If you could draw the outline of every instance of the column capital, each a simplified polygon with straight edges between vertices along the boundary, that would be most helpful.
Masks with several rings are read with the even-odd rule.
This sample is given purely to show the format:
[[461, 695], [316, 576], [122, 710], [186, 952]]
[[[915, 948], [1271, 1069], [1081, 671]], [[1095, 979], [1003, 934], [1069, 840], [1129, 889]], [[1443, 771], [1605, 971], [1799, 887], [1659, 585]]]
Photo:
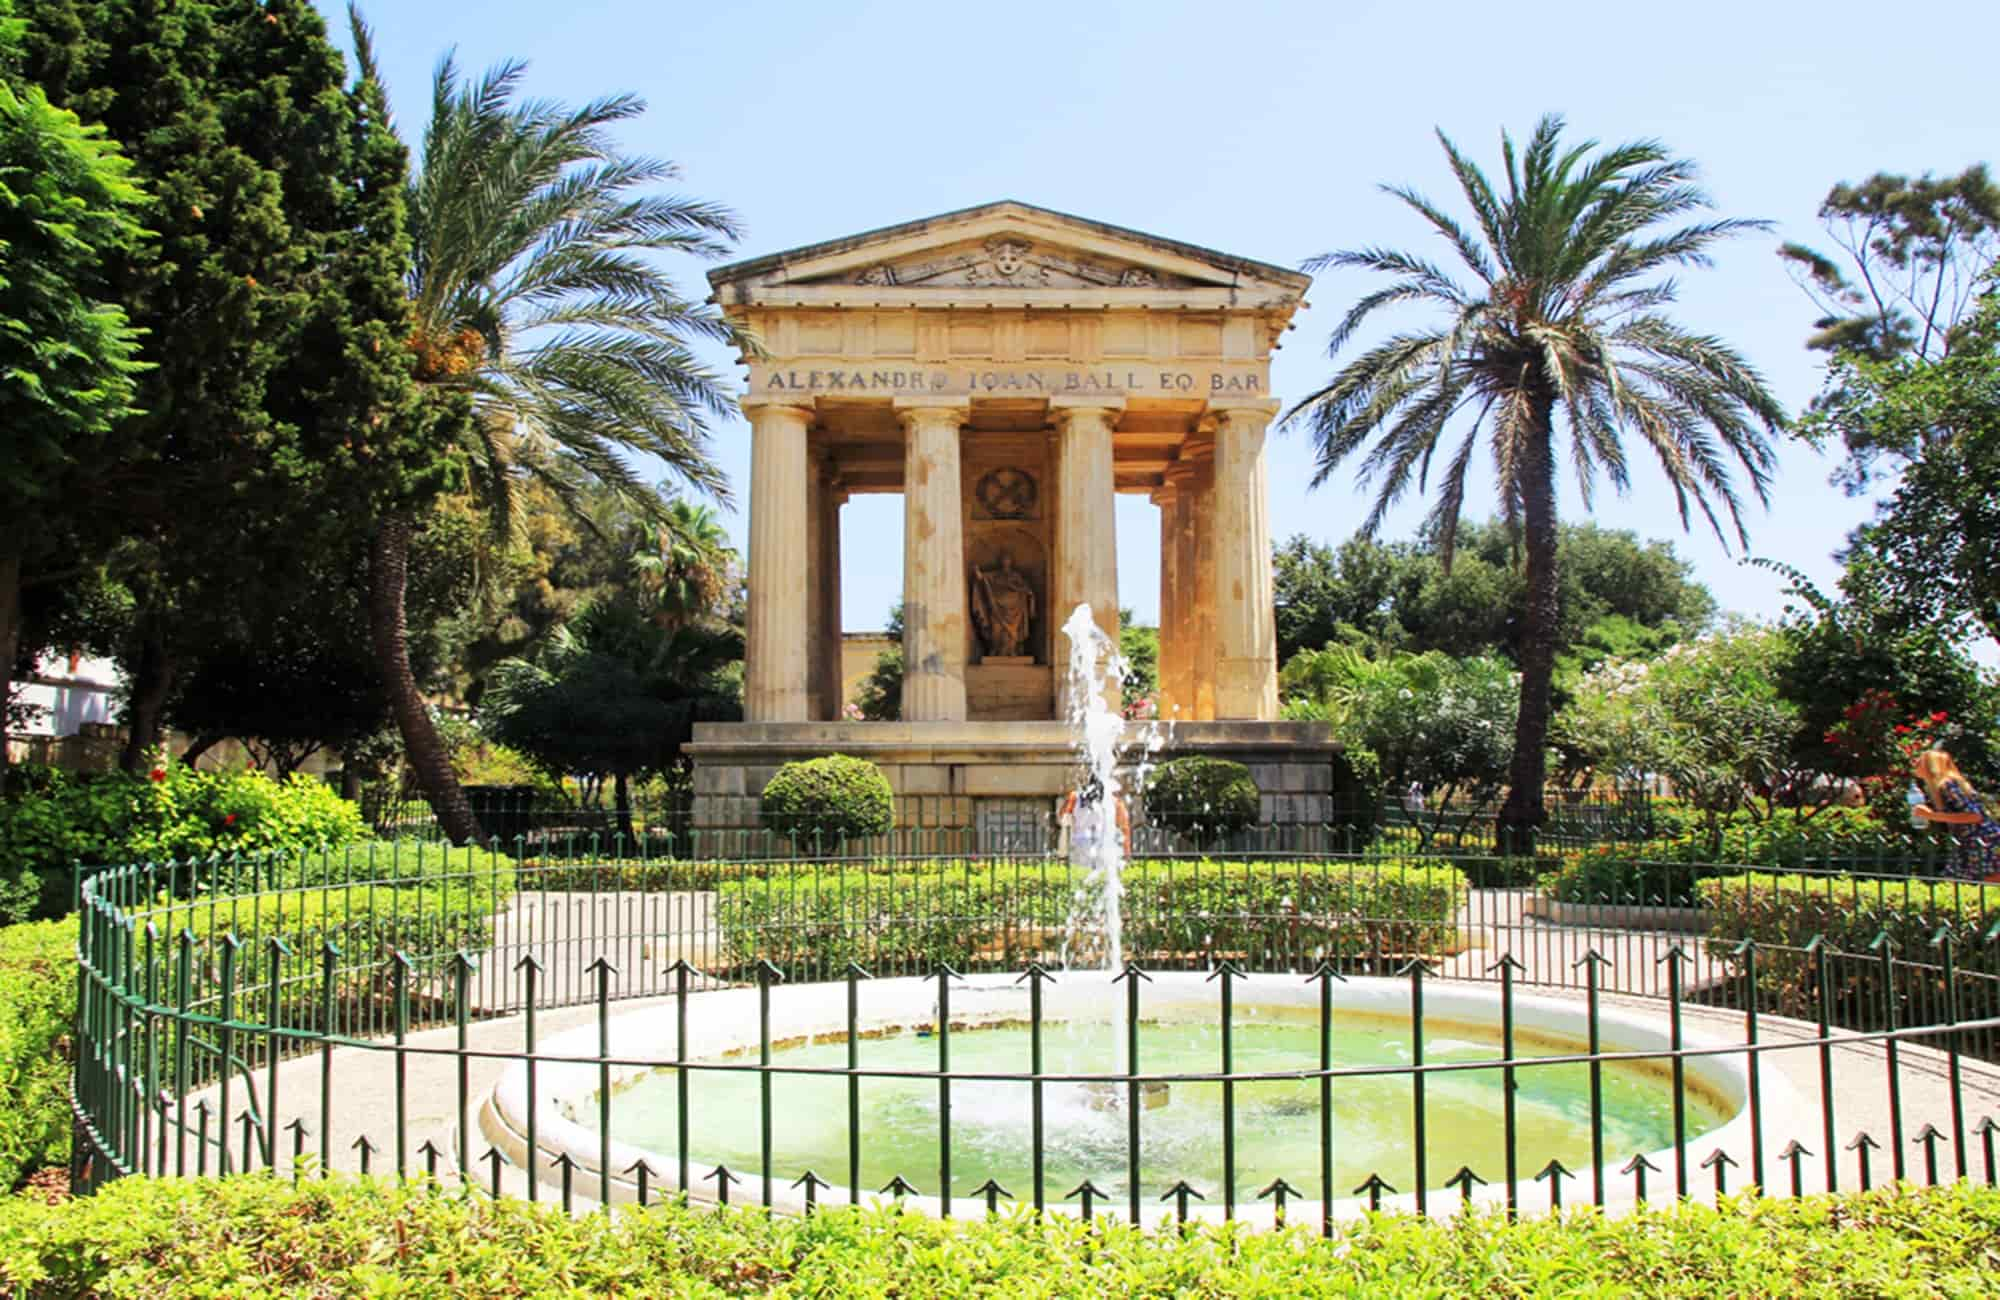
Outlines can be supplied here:
[[1079, 412], [1098, 411], [1114, 418], [1126, 409], [1128, 399], [1123, 395], [1056, 394], [1048, 399], [1051, 412], [1065, 422], [1074, 418]]
[[809, 422], [816, 412], [816, 398], [787, 398], [767, 398], [743, 401], [738, 405], [746, 417], [754, 420], [758, 412], [775, 412], [788, 411], [796, 413]]
[[925, 396], [907, 396], [891, 398], [891, 408], [900, 424], [906, 429], [930, 416], [938, 421], [953, 420], [962, 426], [970, 420], [970, 401], [969, 397]]
[[1275, 399], [1253, 399], [1225, 400], [1210, 400], [1206, 411], [1218, 420], [1232, 423], [1243, 422], [1254, 422], [1266, 425], [1277, 416], [1283, 404]]

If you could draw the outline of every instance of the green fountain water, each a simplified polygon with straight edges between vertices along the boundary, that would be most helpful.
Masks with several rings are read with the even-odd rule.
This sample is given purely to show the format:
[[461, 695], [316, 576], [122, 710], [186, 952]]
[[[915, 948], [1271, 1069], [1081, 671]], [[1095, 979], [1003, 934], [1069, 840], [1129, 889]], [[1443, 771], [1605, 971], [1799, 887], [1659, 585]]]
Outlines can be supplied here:
[[[1320, 1134], [1319, 1084], [1304, 1080], [1236, 1083], [1236, 1175], [1241, 1200], [1277, 1176], [1316, 1192]], [[1123, 1195], [1128, 1172], [1123, 1084], [1045, 1083], [1046, 1178], [1051, 1200], [1088, 1178], [1109, 1194]], [[1333, 1091], [1334, 1179], [1342, 1195], [1375, 1172], [1405, 1192], [1413, 1187], [1412, 1087], [1408, 1075], [1336, 1080]], [[1031, 1189], [1030, 1084], [960, 1080], [952, 1086], [952, 1190], [959, 1195], [991, 1176], [1023, 1198]], [[935, 1079], [867, 1079], [861, 1083], [862, 1184], [873, 1191], [899, 1173], [927, 1194], [938, 1191], [939, 1088]], [[1142, 1185], [1154, 1193], [1183, 1177], [1215, 1198], [1222, 1183], [1222, 1084], [1175, 1081], [1141, 1113]], [[1439, 1185], [1463, 1164], [1495, 1183], [1504, 1175], [1502, 1071], [1496, 1068], [1431, 1075], [1426, 1106], [1429, 1181]], [[844, 1184], [848, 1165], [846, 1078], [779, 1074], [773, 1081], [773, 1173], [788, 1182], [808, 1168]], [[1517, 1069], [1517, 1151], [1524, 1180], [1554, 1158], [1582, 1174], [1591, 1162], [1589, 1068], [1574, 1064]], [[753, 1072], [697, 1072], [689, 1084], [693, 1157], [704, 1171], [717, 1163], [752, 1172], [760, 1162], [759, 1085]], [[1608, 1064], [1604, 1071], [1604, 1146], [1607, 1161], [1672, 1146], [1672, 1095], [1663, 1069]], [[1233, 1039], [1234, 1071], [1248, 1073], [1317, 1069], [1320, 1048], [1317, 1012], [1311, 1008], [1239, 1008]], [[616, 1137], [672, 1158], [679, 1082], [666, 1070], [631, 1084], [613, 1106]], [[1142, 1025], [1140, 1059], [1144, 1074], [1218, 1072], [1221, 1031], [1211, 1023]], [[1409, 1022], [1375, 1015], [1337, 1013], [1332, 1030], [1335, 1066], [1398, 1065], [1410, 1062]], [[1045, 1074], [1116, 1073], [1121, 1033], [1102, 1023], [1055, 1023], [1044, 1027]], [[1029, 1030], [1017, 1026], [953, 1029], [949, 1059], [954, 1072], [1026, 1073], [1030, 1056]], [[1424, 1054], [1430, 1063], [1500, 1059], [1497, 1029], [1426, 1021]], [[903, 1033], [860, 1043], [863, 1069], [935, 1071], [939, 1043], [929, 1034]], [[773, 1067], [845, 1067], [844, 1040], [774, 1050]], [[1689, 1093], [1689, 1137], [1720, 1126], [1727, 1119], [1717, 1104]], [[1520, 1056], [1577, 1053], [1581, 1044], [1525, 1037], [1516, 1044]]]

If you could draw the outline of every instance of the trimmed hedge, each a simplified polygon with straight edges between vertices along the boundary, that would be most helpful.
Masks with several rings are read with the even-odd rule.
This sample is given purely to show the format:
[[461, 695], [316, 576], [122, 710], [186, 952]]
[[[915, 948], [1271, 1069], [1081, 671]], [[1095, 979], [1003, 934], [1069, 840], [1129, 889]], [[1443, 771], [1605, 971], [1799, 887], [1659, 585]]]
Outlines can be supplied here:
[[0, 1190], [10, 1189], [39, 1168], [68, 1161], [72, 1118], [67, 1097], [70, 1065], [65, 1051], [76, 1011], [76, 922], [69, 920], [0, 927], [0, 1100]]
[[[1061, 863], [1033, 861], [902, 863], [755, 870], [717, 882], [716, 913], [727, 961], [740, 967], [765, 956], [796, 978], [833, 978], [851, 959], [874, 971], [928, 971], [940, 963], [1008, 967], [1057, 958], [1087, 875]], [[1356, 958], [1378, 950], [1388, 956], [1443, 952], [1458, 938], [1456, 916], [1467, 891], [1462, 874], [1444, 862], [1268, 862], [1138, 861], [1124, 869], [1123, 939], [1127, 957], [1149, 965], [1201, 965], [1225, 957], [1264, 963]]]
[[1744, 938], [1758, 943], [1758, 985], [1762, 1004], [1781, 1013], [1811, 1020], [1818, 1012], [1814, 959], [1803, 950], [1817, 936], [1839, 956], [1832, 964], [1834, 1020], [1847, 1027], [1875, 1028], [1881, 1020], [1879, 958], [1869, 945], [1886, 933], [1897, 961], [1896, 998], [1899, 1024], [1935, 1023], [1943, 1018], [1945, 1000], [1938, 951], [1931, 941], [1948, 924], [1956, 938], [1954, 956], [1960, 976], [1956, 990], [1960, 1020], [2000, 1016], [2000, 951], [1979, 940], [2000, 915], [2000, 888], [1968, 882], [1751, 873], [1734, 877], [1702, 880], [1695, 888], [1700, 903], [1714, 912], [1709, 943], [1712, 954], [1726, 960]]
[[790, 837], [800, 852], [836, 851], [845, 840], [888, 833], [894, 822], [894, 797], [889, 783], [879, 767], [863, 759], [838, 754], [782, 765], [761, 792], [760, 812], [767, 826]]
[[1184, 1235], [1141, 1231], [1103, 1217], [1090, 1227], [1064, 1216], [945, 1221], [887, 1210], [826, 1209], [807, 1219], [671, 1206], [570, 1218], [552, 1204], [436, 1195], [420, 1184], [336, 1180], [302, 1185], [253, 1175], [224, 1180], [123, 1180], [90, 1197], [52, 1206], [23, 1196], [0, 1202], [0, 1292], [48, 1297], [393, 1295], [419, 1298], [672, 1295], [858, 1297], [1220, 1297], [1645, 1295], [1673, 1297], [1990, 1295], [1992, 1260], [2000, 1242], [2000, 1191], [1964, 1183], [1922, 1191], [1900, 1185], [1850, 1195], [1659, 1206], [1612, 1219], [1582, 1208], [1557, 1219], [1474, 1215], [1446, 1224], [1387, 1214], [1340, 1224], [1326, 1241], [1308, 1224], [1283, 1233], [1197, 1228]]
[[1181, 835], [1198, 848], [1206, 849], [1258, 823], [1260, 815], [1259, 791], [1246, 764], [1229, 760], [1195, 755], [1168, 760], [1149, 774], [1142, 794], [1148, 819]]

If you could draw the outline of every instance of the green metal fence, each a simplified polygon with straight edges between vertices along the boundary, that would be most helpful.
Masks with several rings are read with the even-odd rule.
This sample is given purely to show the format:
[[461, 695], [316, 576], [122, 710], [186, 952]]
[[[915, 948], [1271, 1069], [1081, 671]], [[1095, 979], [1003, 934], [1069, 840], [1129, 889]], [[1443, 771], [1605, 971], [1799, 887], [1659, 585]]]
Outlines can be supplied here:
[[[1042, 1061], [1044, 984], [1103, 957], [1101, 936], [1069, 919], [1091, 882], [1047, 851], [970, 857], [778, 856], [767, 832], [746, 830], [743, 856], [650, 857], [615, 842], [516, 842], [508, 853], [402, 842], [310, 855], [123, 866], [92, 873], [80, 885], [75, 1188], [126, 1175], [262, 1171], [295, 1179], [347, 1169], [541, 1197], [643, 1200], [673, 1192], [771, 1202], [796, 1185], [806, 1198], [862, 1199], [866, 1131], [850, 1116], [848, 1169], [793, 1168], [768, 1135], [790, 1081], [835, 1074], [855, 1097], [879, 1081], [918, 1079], [937, 1090], [938, 1150], [924, 1168], [896, 1169], [885, 1194], [931, 1198], [943, 1212], [1009, 1195], [954, 1138], [953, 1101], [995, 1084], [1033, 1090], [1038, 1128], [1046, 1091], [1085, 1082]], [[1555, 919], [1548, 894], [1520, 884], [1481, 885], [1483, 858], [1381, 850], [1359, 855], [1277, 852], [1143, 857], [1124, 877], [1126, 1027], [1142, 1024], [1164, 971], [1204, 972], [1221, 1051], [1212, 1069], [1153, 1072], [1131, 1042], [1122, 1068], [1090, 1077], [1124, 1099], [1132, 1124], [1121, 1188], [1052, 1187], [1038, 1170], [1020, 1197], [1042, 1208], [1184, 1219], [1207, 1202], [1229, 1217], [1297, 1201], [1328, 1223], [1345, 1200], [1381, 1204], [1400, 1195], [1424, 1213], [1490, 1195], [1516, 1210], [1576, 1199], [1694, 1194], [1748, 1183], [1778, 1191], [1863, 1184], [1880, 1177], [1993, 1177], [2000, 1077], [2000, 889], [1909, 875], [1715, 869], [1696, 913], [1617, 895], [1571, 902], [1583, 919]], [[663, 1071], [682, 1081], [748, 1073], [759, 1079], [763, 1139], [756, 1171], [692, 1167], [688, 1134], [704, 1122], [687, 1084], [677, 1087], [675, 1151], [614, 1169], [614, 1072]], [[597, 1139], [584, 1153], [542, 1147], [530, 1118], [523, 1156], [485, 1138], [478, 1115], [495, 1071], [523, 1070], [530, 1098], [584, 1067], [601, 1075], [594, 1114], [571, 1117]], [[1387, 1076], [1407, 1087], [1411, 1174], [1335, 1184], [1339, 1086]], [[1315, 1083], [1317, 1146], [1262, 1191], [1237, 1185], [1238, 1098], [1261, 1084]], [[1525, 1146], [1511, 1101], [1520, 1076], [1561, 1064], [1589, 1068], [1592, 1160], [1576, 1171]], [[1026, 981], [1031, 1054], [1006, 1072], [953, 1066], [953, 995], [963, 979]], [[1146, 1088], [1219, 1086], [1220, 1181], [1204, 1185], [1141, 1146], [1138, 1124]], [[1316, 989], [1320, 1052], [1279, 1069], [1239, 1069], [1231, 1053], [1246, 992], [1282, 981]], [[1502, 1088], [1504, 1163], [1448, 1174], [1424, 1163], [1440, 1118], [1426, 1095], [1467, 1071]], [[1743, 1062], [1750, 1081], [1747, 1148], [1693, 1170], [1685, 1159], [1690, 1064], [1718, 1054]], [[1608, 1143], [1598, 1073], [1639, 1063], [1667, 1076], [1678, 1157], [1669, 1169]], [[1346, 982], [1403, 981], [1411, 1009], [1407, 1058], [1391, 1065], [1345, 1065], [1332, 1055], [1331, 1021]], [[900, 977], [935, 980], [934, 1063], [918, 1069], [873, 1061], [864, 1019], [872, 989]], [[1498, 991], [1500, 1052], [1473, 1061], [1428, 1057], [1424, 997], [1440, 981]], [[769, 1013], [785, 986], [823, 982], [842, 990], [843, 1066], [788, 1065]], [[1800, 1060], [1821, 1079], [1808, 1136], [1767, 1151], [1775, 1118], [1759, 1108], [1759, 1079]], [[686, 1046], [711, 991], [755, 990], [760, 1028], [739, 1055], [698, 1055]], [[1578, 1042], [1532, 1048], [1515, 1037], [1516, 1007], [1530, 991], [1560, 994], [1578, 1006]], [[623, 1004], [673, 1007], [679, 1038], [640, 1055], [612, 1051], [612, 1011]], [[1672, 1031], [1663, 1046], [1611, 1051], [1599, 1039], [1607, 1004], [1648, 1006]], [[594, 1023], [595, 1050], [549, 1052], [552, 1017]], [[1686, 1045], [1682, 1024], [1722, 1012], [1737, 1029], [1723, 1047]], [[1858, 1087], [1881, 1122], [1844, 1121], [1840, 1101]]]

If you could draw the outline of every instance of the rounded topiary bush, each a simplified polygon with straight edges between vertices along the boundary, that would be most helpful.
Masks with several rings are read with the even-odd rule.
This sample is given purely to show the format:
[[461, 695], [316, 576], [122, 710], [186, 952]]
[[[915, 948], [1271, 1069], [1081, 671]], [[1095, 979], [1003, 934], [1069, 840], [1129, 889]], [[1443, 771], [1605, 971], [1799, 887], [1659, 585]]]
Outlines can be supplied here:
[[1246, 765], [1229, 760], [1191, 755], [1161, 764], [1148, 778], [1144, 792], [1144, 805], [1149, 820], [1184, 836], [1202, 849], [1259, 822], [1259, 791]]
[[885, 834], [894, 826], [894, 799], [889, 783], [879, 767], [863, 759], [839, 754], [789, 763], [779, 768], [762, 791], [760, 809], [765, 825], [789, 836], [799, 849], [835, 849], [846, 839]]

